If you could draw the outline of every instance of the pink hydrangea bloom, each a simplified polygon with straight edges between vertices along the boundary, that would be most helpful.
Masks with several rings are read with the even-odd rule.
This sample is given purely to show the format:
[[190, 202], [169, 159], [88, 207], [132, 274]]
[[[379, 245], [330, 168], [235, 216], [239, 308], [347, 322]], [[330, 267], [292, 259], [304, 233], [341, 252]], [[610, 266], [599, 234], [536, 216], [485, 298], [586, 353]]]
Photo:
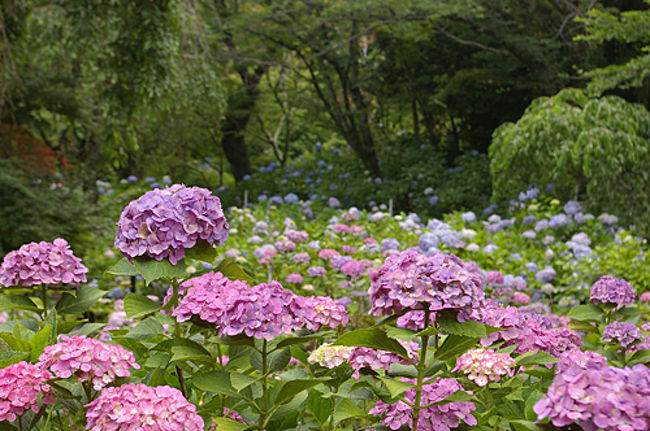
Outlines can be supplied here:
[[639, 302], [644, 303], [650, 302], [650, 291], [646, 292], [645, 292], [639, 296]]
[[55, 399], [50, 386], [44, 383], [53, 377], [48, 371], [40, 368], [35, 365], [23, 361], [18, 363], [10, 365], [6, 368], [0, 369], [0, 422], [5, 421], [13, 422], [26, 411], [31, 409], [35, 413], [39, 412], [38, 398], [41, 393], [43, 404], [53, 404]]
[[100, 390], [107, 385], [115, 381], [117, 377], [130, 377], [130, 368], [139, 369], [140, 367], [136, 362], [133, 353], [118, 345], [111, 344], [83, 335], [76, 335], [70, 336], [62, 335], [56, 344], [45, 347], [44, 353], [40, 355], [38, 366], [44, 369], [48, 369], [58, 377], [65, 379], [76, 376], [79, 382], [92, 381], [95, 390]]
[[483, 279], [475, 273], [468, 271], [458, 257], [440, 252], [427, 256], [414, 249], [410, 249], [387, 258], [383, 265], [368, 270], [368, 275], [371, 281], [369, 292], [372, 305], [370, 312], [374, 314], [389, 314], [398, 313], [402, 310], [426, 306], [432, 311], [447, 309], [459, 310], [459, 319], [466, 320], [475, 309], [481, 307], [484, 300], [484, 286]]
[[549, 417], [554, 426], [563, 427], [577, 422], [584, 430], [591, 431], [599, 430], [610, 431], [650, 430], [650, 369], [643, 365], [639, 364], [630, 368], [600, 367], [582, 367], [578, 365], [571, 366], [556, 376], [546, 395], [535, 404], [534, 410], [540, 420]]
[[326, 326], [331, 328], [335, 328], [339, 326], [346, 326], [349, 321], [349, 317], [347, 313], [347, 308], [343, 305], [330, 297], [326, 296], [319, 296], [315, 297], [305, 297], [305, 306], [314, 310], [315, 314], [310, 320], [305, 320], [305, 325], [308, 329], [317, 330], [322, 326]]
[[244, 424], [246, 424], [242, 417], [237, 411], [224, 407], [223, 412], [223, 416]]
[[344, 263], [340, 268], [340, 271], [344, 274], [350, 277], [357, 278], [363, 275], [366, 271], [367, 264], [363, 261], [353, 261], [355, 260]]
[[7, 287], [18, 286], [53, 285], [86, 283], [86, 274], [88, 270], [73, 253], [65, 239], [57, 238], [52, 243], [46, 242], [33, 242], [22, 245], [19, 249], [6, 254], [0, 267], [0, 284]]
[[347, 225], [343, 224], [336, 224], [332, 227], [335, 232], [340, 233], [345, 233], [349, 232], [349, 229]]
[[528, 304], [531, 300], [530, 296], [522, 292], [515, 292], [513, 296], [513, 302], [520, 304]]
[[203, 420], [196, 412], [196, 407], [185, 399], [180, 391], [168, 386], [149, 387], [143, 384], [135, 384], [131, 383], [122, 386], [105, 388], [97, 398], [87, 405], [87, 429], [93, 431], [129, 431], [133, 430], [152, 431], [203, 431], [204, 424]]
[[288, 239], [294, 242], [304, 242], [308, 240], [309, 238], [309, 234], [305, 231], [288, 230], [284, 232]]
[[328, 260], [328, 261], [333, 257], [341, 256], [339, 255], [341, 254], [337, 251], [332, 249], [323, 249], [318, 253], [318, 257], [324, 260]]
[[499, 271], [488, 271], [486, 274], [486, 283], [489, 284], [495, 284], [499, 285], [504, 283], [504, 275]]
[[356, 249], [355, 248], [351, 246], [346, 244], [341, 247], [341, 249], [343, 253], [351, 255], [355, 253], [356, 251]]
[[582, 351], [576, 348], [568, 350], [559, 355], [560, 362], [556, 363], [556, 370], [558, 374], [573, 366], [578, 366], [585, 369], [590, 368], [601, 368], [607, 366], [607, 359], [603, 356], [595, 352], [589, 351]]
[[285, 240], [281, 241], [277, 241], [273, 244], [278, 253], [287, 253], [295, 250], [296, 246], [294, 242], [290, 240]]
[[303, 282], [303, 276], [297, 273], [292, 273], [288, 275], [286, 279], [286, 282], [292, 284], [299, 284]]
[[[453, 402], [437, 406], [427, 407], [420, 410], [418, 423], [414, 431], [448, 431], [459, 426], [461, 421], [471, 426], [477, 425], [477, 419], [470, 413], [476, 408], [472, 402]], [[412, 413], [412, 408], [402, 400], [394, 404], [387, 404], [379, 400], [376, 405], [369, 413], [376, 416], [384, 416], [382, 423], [392, 430], [397, 430], [406, 425], [411, 429]], [[464, 389], [455, 379], [444, 379], [439, 377], [430, 379], [422, 386], [421, 406], [423, 406], [441, 401], [460, 390]], [[405, 393], [404, 399], [413, 405], [415, 401], [416, 389], [408, 389]], [[415, 384], [415, 379], [402, 378], [401, 380]]]
[[608, 276], [603, 276], [591, 287], [590, 298], [595, 304], [604, 303], [608, 303], [617, 305], [617, 308], [634, 304], [636, 296], [634, 289], [630, 283], [623, 279], [619, 279]]
[[309, 263], [310, 261], [310, 257], [308, 253], [298, 253], [293, 256], [293, 261], [296, 263]]
[[315, 278], [320, 277], [324, 277], [326, 274], [326, 270], [324, 267], [320, 266], [313, 266], [308, 268], [308, 273], [310, 277]]
[[156, 189], [146, 193], [126, 206], [119, 219], [115, 245], [124, 255], [130, 259], [145, 255], [157, 260], [168, 259], [174, 265], [185, 256], [185, 250], [194, 247], [199, 240], [212, 244], [223, 244], [228, 236], [228, 226], [218, 197], [212, 195], [209, 190], [197, 187], [187, 187], [177, 184], [163, 189]]
[[461, 371], [468, 375], [469, 379], [474, 381], [479, 386], [485, 386], [490, 381], [498, 382], [502, 376], [513, 376], [516, 363], [514, 359], [507, 353], [498, 353], [494, 350], [475, 349], [467, 352], [458, 357], [456, 366], [451, 372]]

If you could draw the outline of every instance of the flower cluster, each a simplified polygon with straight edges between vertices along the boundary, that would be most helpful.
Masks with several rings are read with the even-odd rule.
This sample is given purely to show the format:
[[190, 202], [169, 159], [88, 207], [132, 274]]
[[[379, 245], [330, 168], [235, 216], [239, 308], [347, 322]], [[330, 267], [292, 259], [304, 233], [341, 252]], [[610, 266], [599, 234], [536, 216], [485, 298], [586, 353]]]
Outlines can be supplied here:
[[546, 395], [535, 404], [534, 409], [540, 420], [549, 417], [554, 425], [560, 427], [572, 424], [576, 421], [585, 430], [623, 431], [644, 430], [650, 429], [650, 369], [640, 363], [628, 369], [593, 365], [585, 368], [577, 365], [571, 366], [556, 376]]
[[389, 314], [398, 313], [406, 309], [426, 306], [432, 311], [447, 309], [455, 309], [459, 311], [459, 319], [465, 318], [484, 301], [484, 280], [479, 274], [469, 271], [460, 259], [453, 255], [448, 255], [440, 252], [427, 256], [412, 248], [387, 258], [383, 265], [368, 270], [371, 285], [369, 292], [372, 305], [370, 312], [374, 314]]
[[311, 353], [307, 361], [312, 364], [317, 363], [326, 368], [332, 369], [344, 363], [349, 362], [356, 347], [332, 345], [329, 343], [324, 343]]
[[87, 429], [94, 431], [124, 431], [131, 430], [154, 431], [202, 431], [204, 426], [203, 420], [196, 412], [196, 407], [185, 399], [180, 391], [168, 386], [149, 387], [143, 384], [135, 384], [131, 383], [117, 387], [111, 387], [104, 389], [98, 397], [88, 405], [89, 409], [86, 414], [87, 422]]
[[[437, 406], [427, 407], [420, 410], [416, 431], [448, 431], [459, 426], [461, 420], [471, 426], [477, 425], [477, 420], [470, 412], [476, 409], [472, 402], [453, 402]], [[404, 397], [405, 401], [399, 401], [394, 404], [387, 404], [379, 400], [376, 405], [369, 413], [376, 416], [385, 415], [382, 422], [392, 430], [396, 430], [411, 422], [412, 407], [405, 402], [415, 403], [415, 388], [406, 390]], [[451, 379], [436, 378], [435, 381], [430, 380], [422, 386], [421, 406], [423, 406], [441, 401], [464, 388], [455, 380]], [[401, 378], [405, 382], [415, 383], [415, 379]]]
[[616, 304], [618, 309], [624, 306], [631, 305], [635, 302], [636, 295], [634, 289], [630, 283], [623, 279], [619, 279], [608, 276], [602, 276], [591, 288], [590, 298], [595, 304], [604, 303]]
[[615, 321], [606, 326], [603, 331], [602, 341], [607, 342], [611, 342], [614, 340], [620, 344], [623, 348], [627, 348], [631, 344], [638, 340], [643, 340], [643, 332], [633, 323]]
[[560, 361], [556, 365], [556, 370], [558, 374], [573, 366], [578, 366], [585, 369], [590, 368], [599, 368], [607, 366], [607, 359], [603, 356], [595, 352], [589, 351], [582, 351], [577, 348], [563, 352], [559, 357]]
[[229, 280], [220, 273], [210, 272], [204, 275], [186, 281], [188, 287], [178, 306], [172, 312], [179, 322], [188, 321], [194, 315], [207, 322], [214, 323], [222, 335], [234, 336], [243, 333], [251, 337], [269, 340], [282, 334], [288, 334], [305, 326], [315, 331], [322, 325], [334, 326], [347, 323], [348, 317], [344, 307], [327, 297], [308, 298], [297, 295], [281, 286], [277, 281], [250, 286], [246, 282]]
[[39, 412], [38, 398], [41, 393], [43, 404], [53, 404], [55, 400], [50, 386], [44, 382], [53, 377], [49, 372], [24, 361], [9, 366], [0, 370], [0, 422], [5, 421], [13, 422], [26, 411], [31, 409], [35, 413]]
[[498, 382], [502, 376], [513, 376], [516, 363], [514, 359], [507, 353], [498, 353], [494, 350], [475, 349], [467, 352], [458, 357], [456, 366], [451, 372], [461, 371], [468, 375], [469, 379], [474, 381], [479, 386], [485, 386], [490, 381]]
[[7, 287], [16, 286], [28, 286], [54, 284], [74, 284], [85, 283], [88, 270], [74, 254], [64, 239], [58, 238], [51, 243], [45, 242], [34, 242], [23, 245], [17, 250], [9, 252], [5, 257], [0, 268], [0, 284]]
[[212, 244], [223, 244], [228, 236], [228, 226], [218, 197], [212, 196], [209, 190], [197, 187], [186, 187], [178, 184], [164, 189], [154, 189], [128, 204], [123, 211], [119, 220], [115, 246], [129, 259], [145, 255], [160, 261], [167, 258], [174, 265], [185, 256], [185, 250], [194, 247], [199, 240]]
[[140, 367], [136, 362], [133, 353], [118, 345], [109, 344], [93, 338], [89, 338], [84, 335], [76, 335], [70, 336], [62, 335], [56, 344], [45, 347], [44, 353], [40, 355], [38, 365], [44, 369], [48, 369], [58, 377], [65, 379], [74, 375], [78, 377], [79, 382], [92, 381], [95, 390], [99, 391], [107, 385], [115, 381], [116, 377], [129, 377], [131, 368], [139, 369]]

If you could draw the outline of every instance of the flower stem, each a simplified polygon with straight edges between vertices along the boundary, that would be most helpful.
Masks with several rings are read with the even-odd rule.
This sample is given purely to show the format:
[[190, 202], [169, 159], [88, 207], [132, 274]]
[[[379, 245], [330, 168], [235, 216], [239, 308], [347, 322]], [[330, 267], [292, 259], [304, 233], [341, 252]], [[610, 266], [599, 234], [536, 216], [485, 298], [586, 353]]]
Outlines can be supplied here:
[[[416, 431], [419, 420], [419, 415], [421, 408], [421, 401], [423, 381], [426, 370], [426, 357], [429, 339], [429, 335], [421, 335], [421, 346], [418, 363], [416, 367], [417, 373], [416, 393], [412, 413], [412, 429]], [[424, 312], [425, 316], [424, 323], [424, 327], [427, 328], [429, 324], [430, 311], [425, 308]]]
[[177, 365], [176, 364], [176, 369], [180, 384], [181, 388], [181, 393], [182, 391], [183, 396], [187, 398], [187, 392], [186, 385], [182, 369]]
[[262, 409], [259, 420], [260, 428], [263, 431], [266, 423], [266, 418], [268, 411], [268, 383], [267, 379], [268, 375], [268, 366], [267, 362], [268, 352], [267, 340], [263, 340], [262, 355], [262, 382], [263, 388]]
[[44, 284], [41, 285], [41, 290], [43, 302], [43, 321], [47, 317], [48, 311], [47, 290], [47, 286]]

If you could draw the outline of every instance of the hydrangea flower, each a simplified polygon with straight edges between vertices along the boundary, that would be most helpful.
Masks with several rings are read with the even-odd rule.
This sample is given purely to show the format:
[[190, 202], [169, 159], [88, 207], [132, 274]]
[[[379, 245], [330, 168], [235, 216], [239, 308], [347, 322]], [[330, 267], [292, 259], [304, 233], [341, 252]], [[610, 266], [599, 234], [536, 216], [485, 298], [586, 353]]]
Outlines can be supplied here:
[[10, 365], [0, 370], [0, 422], [5, 421], [13, 422], [27, 411], [31, 410], [36, 414], [39, 410], [38, 398], [41, 393], [43, 404], [53, 404], [55, 400], [51, 387], [44, 382], [54, 377], [46, 370], [44, 370], [35, 365], [23, 361], [18, 363]]
[[603, 356], [595, 352], [589, 351], [582, 351], [577, 348], [563, 352], [559, 357], [560, 362], [556, 363], [556, 369], [558, 374], [573, 366], [578, 366], [585, 369], [590, 368], [601, 368], [607, 366], [607, 359]]
[[467, 352], [458, 357], [456, 366], [451, 372], [461, 371], [468, 375], [468, 378], [481, 387], [487, 385], [489, 381], [493, 381], [498, 382], [502, 376], [513, 376], [516, 363], [514, 359], [507, 353], [498, 353], [494, 350], [475, 349]]
[[487, 284], [500, 285], [504, 283], [504, 275], [499, 271], [488, 271], [486, 274], [486, 282]]
[[66, 379], [76, 375], [79, 382], [91, 381], [95, 390], [99, 391], [107, 385], [115, 381], [117, 377], [130, 377], [130, 368], [139, 369], [140, 367], [136, 362], [133, 353], [119, 345], [109, 344], [99, 340], [82, 335], [75, 335], [71, 336], [61, 335], [56, 344], [45, 347], [44, 353], [40, 355], [38, 366], [44, 369], [48, 369], [59, 378]]
[[344, 263], [340, 268], [340, 271], [344, 274], [350, 277], [357, 278], [364, 275], [367, 266], [369, 266], [369, 261], [366, 260], [354, 261], [355, 260]]
[[318, 253], [318, 257], [324, 260], [328, 260], [328, 261], [334, 257], [337, 257], [341, 255], [338, 251], [331, 249], [323, 249]]
[[476, 222], [477, 218], [474, 212], [470, 211], [469, 212], [465, 212], [461, 214], [461, 217], [464, 223], [469, 224]]
[[590, 298], [595, 304], [603, 303], [616, 304], [617, 308], [634, 304], [636, 296], [634, 289], [630, 283], [623, 279], [619, 279], [608, 276], [603, 276], [591, 287]]
[[330, 369], [335, 368], [344, 363], [349, 362], [356, 347], [348, 346], [343, 346], [333, 345], [330, 343], [324, 343], [311, 353], [307, 359], [309, 363], [313, 364], [317, 363], [323, 367]]
[[[477, 425], [477, 419], [470, 413], [476, 408], [472, 402], [453, 402], [437, 406], [427, 407], [420, 410], [418, 423], [414, 431], [448, 431], [459, 426], [461, 421], [471, 426]], [[379, 400], [373, 409], [368, 412], [375, 416], [384, 416], [382, 423], [392, 430], [397, 430], [406, 425], [411, 425], [412, 407], [402, 400], [394, 404], [388, 404]], [[423, 406], [441, 401], [464, 388], [454, 379], [443, 379], [443, 378], [428, 379], [422, 387], [421, 406]], [[416, 389], [407, 389], [404, 396], [405, 400], [412, 405], [415, 401]], [[401, 380], [406, 382], [415, 383], [415, 379], [402, 378]]]
[[119, 218], [115, 246], [129, 259], [145, 255], [157, 260], [168, 259], [174, 265], [185, 256], [185, 250], [194, 247], [198, 241], [204, 241], [209, 244], [223, 244], [228, 236], [228, 226], [218, 197], [211, 195], [209, 190], [197, 187], [187, 187], [177, 184], [170, 187], [150, 191], [127, 205]]
[[52, 285], [85, 283], [88, 270], [74, 254], [65, 240], [58, 238], [51, 243], [45, 242], [33, 242], [22, 245], [19, 249], [6, 254], [0, 267], [0, 284], [7, 287], [18, 286]]
[[294, 242], [304, 242], [308, 240], [309, 238], [309, 234], [305, 231], [297, 231], [292, 229], [288, 229], [290, 230], [285, 231], [285, 235], [286, 235], [288, 239]]
[[202, 431], [204, 427], [203, 419], [196, 412], [196, 407], [187, 401], [179, 390], [168, 386], [149, 387], [143, 384], [135, 384], [131, 383], [122, 386], [105, 388], [97, 398], [86, 406], [88, 410], [86, 414], [87, 422], [87, 429], [91, 431], [128, 431], [132, 430], [153, 431]]
[[595, 366], [584, 368], [578, 365], [571, 366], [556, 376], [546, 395], [535, 404], [534, 410], [540, 420], [549, 417], [554, 426], [563, 427], [577, 422], [584, 430], [624, 431], [643, 430], [650, 430], [650, 369], [643, 365], [639, 364], [629, 368], [601, 367]]
[[296, 263], [309, 263], [311, 258], [310, 257], [308, 253], [296, 253], [293, 257], [293, 261]]
[[275, 250], [279, 253], [287, 253], [295, 250], [296, 246], [294, 242], [290, 240], [284, 240], [280, 241], [275, 241], [274, 246]]
[[398, 313], [405, 309], [427, 306], [431, 311], [446, 309], [455, 309], [459, 311], [459, 319], [465, 319], [471, 312], [473, 308], [480, 306], [484, 298], [484, 279], [476, 273], [467, 270], [461, 260], [455, 256], [440, 252], [427, 256], [412, 248], [396, 255], [387, 258], [382, 266], [368, 270], [371, 285], [369, 292], [372, 305], [370, 314], [389, 314]]
[[602, 341], [607, 342], [618, 342], [623, 348], [627, 348], [631, 344], [638, 340], [643, 340], [643, 334], [639, 328], [633, 323], [614, 321], [605, 327], [603, 331]]
[[339, 326], [345, 327], [349, 321], [346, 306], [329, 297], [325, 296], [319, 296], [317, 297], [306, 297], [304, 306], [314, 310], [315, 314], [310, 320], [305, 319], [304, 323], [307, 328], [313, 330], [317, 330], [323, 326], [327, 326], [331, 328], [335, 328]]
[[536, 276], [535, 274], [535, 279], [543, 283], [547, 283], [555, 279], [557, 274], [553, 267], [549, 266], [548, 266], [543, 269], [537, 272]]
[[303, 282], [303, 278], [300, 274], [296, 273], [292, 273], [288, 275], [286, 279], [286, 282], [292, 284], [299, 284]]
[[324, 277], [326, 274], [326, 270], [324, 267], [320, 266], [311, 266], [313, 267], [309, 267], [307, 271], [310, 277], [315, 278], [320, 277]]

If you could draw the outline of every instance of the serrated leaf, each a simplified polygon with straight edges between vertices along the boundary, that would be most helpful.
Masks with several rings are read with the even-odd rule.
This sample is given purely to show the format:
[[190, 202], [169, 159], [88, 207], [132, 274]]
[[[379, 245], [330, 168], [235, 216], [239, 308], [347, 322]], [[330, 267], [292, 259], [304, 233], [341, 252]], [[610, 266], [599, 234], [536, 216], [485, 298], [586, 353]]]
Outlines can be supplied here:
[[124, 302], [124, 310], [128, 318], [136, 318], [141, 317], [159, 310], [161, 308], [161, 304], [151, 300], [145, 296], [132, 293], [126, 295]]
[[276, 405], [277, 404], [284, 404], [290, 401], [294, 396], [303, 391], [324, 382], [328, 381], [328, 379], [322, 378], [320, 379], [297, 379], [285, 382], [280, 389], [274, 401]]
[[63, 295], [56, 305], [57, 312], [63, 314], [83, 314], [98, 300], [107, 294], [108, 292], [89, 286], [83, 286], [78, 287], [80, 288], [76, 291], [76, 297], [67, 292], [63, 294]]
[[412, 365], [408, 365], [397, 363], [392, 363], [390, 366], [392, 374], [399, 376], [414, 378], [417, 376], [417, 369]]
[[449, 310], [443, 310], [436, 313], [436, 322], [441, 330], [449, 334], [459, 335], [467, 337], [478, 338], [485, 338], [488, 334], [485, 325], [474, 320], [468, 320], [464, 322], [458, 322], [456, 315], [456, 313]]
[[241, 431], [246, 430], [248, 426], [232, 419], [224, 417], [219, 417], [212, 420], [218, 425], [217, 429], [220, 431]]
[[144, 279], [147, 286], [154, 281], [162, 279], [169, 280], [184, 279], [187, 275], [185, 261], [182, 260], [173, 265], [166, 259], [159, 261], [153, 259], [141, 257], [134, 259], [134, 267]]
[[36, 312], [40, 310], [38, 306], [26, 295], [0, 295], [0, 311], [19, 310], [23, 310]]
[[126, 258], [122, 258], [115, 264], [104, 271], [104, 278], [110, 278], [110, 276], [135, 276], [140, 275], [134, 265]]
[[291, 351], [289, 347], [286, 347], [285, 349], [271, 353], [268, 357], [269, 367], [269, 372], [275, 372], [283, 370], [288, 364], [291, 358]]
[[343, 421], [348, 419], [360, 417], [367, 417], [369, 416], [367, 412], [354, 404], [353, 402], [347, 399], [341, 399], [335, 407], [334, 412], [334, 423], [338, 424]]
[[224, 336], [219, 339], [219, 343], [227, 345], [235, 345], [255, 347], [254, 338], [249, 337], [242, 333], [238, 335], [234, 336]]
[[574, 320], [583, 321], [587, 321], [604, 322], [604, 315], [601, 309], [592, 304], [587, 304], [585, 305], [579, 305], [574, 307], [567, 313], [567, 317], [568, 317]]
[[210, 364], [216, 363], [216, 361], [205, 348], [197, 344], [195, 345], [189, 345], [173, 346], [171, 349], [172, 355], [171, 362], [176, 361], [185, 361], [189, 360], [206, 362]]
[[70, 335], [84, 335], [88, 336], [96, 332], [98, 332], [107, 325], [103, 323], [86, 323], [80, 327], [70, 332]]
[[411, 383], [393, 379], [380, 377], [379, 379], [382, 381], [389, 391], [391, 398], [395, 398], [399, 396], [409, 389], [415, 388], [415, 385]]
[[29, 352], [31, 350], [31, 346], [28, 341], [18, 338], [11, 334], [7, 333], [0, 333], [0, 339], [6, 342], [13, 351]]
[[545, 429], [538, 425], [533, 421], [519, 420], [510, 420], [510, 423], [514, 425], [516, 431], [545, 431], [543, 430]]
[[520, 356], [515, 359], [517, 364], [520, 366], [531, 365], [545, 365], [555, 363], [560, 361], [551, 355], [543, 351], [538, 352], [531, 355], [525, 354]]
[[330, 399], [323, 397], [323, 393], [316, 390], [310, 390], [309, 393], [306, 408], [314, 417], [322, 427], [326, 422], [332, 412], [332, 403]]
[[215, 269], [215, 271], [221, 272], [224, 276], [232, 280], [240, 280], [248, 282], [251, 285], [255, 284], [255, 280], [240, 267], [236, 262], [234, 258], [230, 257], [225, 257], [221, 262]]
[[149, 317], [139, 323], [135, 327], [128, 329], [127, 335], [132, 338], [141, 340], [146, 339], [152, 338], [156, 336], [165, 332], [163, 327], [161, 323], [153, 317]]
[[369, 328], [364, 328], [348, 332], [341, 335], [337, 339], [333, 344], [335, 345], [354, 346], [358, 346], [372, 348], [391, 352], [399, 355], [406, 359], [410, 360], [410, 359], [404, 347], [397, 341], [388, 337], [382, 330], [377, 327], [373, 327]]

